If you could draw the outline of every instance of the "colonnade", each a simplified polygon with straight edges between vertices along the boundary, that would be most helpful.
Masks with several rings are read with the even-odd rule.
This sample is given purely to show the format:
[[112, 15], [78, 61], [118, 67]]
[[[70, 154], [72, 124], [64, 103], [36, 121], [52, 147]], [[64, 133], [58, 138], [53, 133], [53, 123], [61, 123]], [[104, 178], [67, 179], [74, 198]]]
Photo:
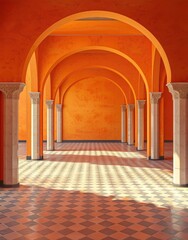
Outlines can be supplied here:
[[[121, 142], [123, 143], [127, 142], [129, 145], [133, 145], [134, 143], [134, 108], [135, 108], [134, 104], [130, 104], [126, 105], [122, 105], [121, 108]], [[138, 137], [138, 145], [137, 150], [144, 150], [144, 110], [145, 100], [137, 100], [138, 112]], [[127, 113], [126, 115], [126, 111], [127, 109]]]
[[[39, 112], [40, 108], [40, 93], [38, 92], [30, 92], [31, 104], [31, 159], [34, 160], [39, 160], [40, 158], [40, 116]], [[46, 100], [47, 114], [47, 150], [49, 151], [53, 151], [54, 149], [54, 100]], [[62, 142], [62, 105], [60, 104], [56, 104], [57, 118], [57, 142]]]
[[[4, 98], [3, 131], [3, 186], [10, 187], [19, 186], [18, 171], [18, 105], [19, 95], [24, 87], [24, 83], [2, 82], [0, 84], [0, 90], [3, 94]], [[188, 186], [188, 147], [187, 149], [188, 141], [188, 83], [169, 83], [167, 85], [173, 97], [173, 126], [174, 130], [173, 143], [174, 144], [173, 149], [173, 184], [180, 186]], [[154, 160], [159, 158], [159, 101], [161, 94], [160, 92], [150, 92], [151, 116], [151, 154], [150, 159]], [[32, 133], [31, 135], [32, 159], [40, 159], [39, 148], [40, 116], [39, 112], [40, 96], [40, 92], [30, 92], [31, 102], [31, 123]], [[121, 141], [130, 144], [134, 144], [134, 104], [127, 104], [126, 106], [122, 104], [121, 111]], [[138, 144], [137, 149], [142, 151], [144, 147], [144, 110], [145, 100], [137, 100], [138, 119], [137, 124], [138, 133], [137, 140]], [[47, 127], [48, 137], [47, 142], [48, 150], [54, 150], [53, 121], [54, 100], [47, 100], [46, 103], [47, 107], [48, 121]], [[56, 104], [57, 118], [57, 141], [62, 142], [62, 104]]]

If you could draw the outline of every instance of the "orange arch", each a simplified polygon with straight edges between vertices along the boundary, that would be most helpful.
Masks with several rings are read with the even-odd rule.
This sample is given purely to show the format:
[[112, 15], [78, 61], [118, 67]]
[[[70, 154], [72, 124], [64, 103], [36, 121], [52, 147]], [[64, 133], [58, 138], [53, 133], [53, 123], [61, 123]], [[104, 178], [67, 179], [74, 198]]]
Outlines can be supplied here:
[[[64, 92], [62, 96], [61, 97], [61, 102], [63, 102], [64, 97], [69, 89], [75, 84], [80, 81], [88, 79], [86, 78], [88, 77], [80, 79], [73, 81], [75, 82], [71, 82], [69, 86], [68, 85]], [[119, 88], [123, 95], [126, 103], [127, 105], [127, 98], [125, 93], [121, 87], [114, 81], [111, 79], [105, 77], [105, 80], [106, 78], [109, 82], [110, 81]], [[97, 77], [96, 75], [95, 77]]]
[[[134, 100], [135, 102], [137, 98], [136, 99], [136, 94], [134, 89], [129, 80], [122, 74], [116, 70], [114, 69], [112, 69], [108, 67], [99, 65], [100, 66], [94, 65], [96, 66], [89, 67], [84, 69], [104, 69], [114, 73], [118, 76], [122, 78], [122, 79], [126, 81], [129, 86], [133, 94]], [[69, 78], [71, 75], [72, 74], [76, 72], [79, 72], [83, 70], [83, 69], [84, 68], [80, 69], [74, 72], [72, 72], [65, 77], [65, 79]], [[55, 93], [53, 97], [55, 100], [56, 93], [57, 95], [57, 90], [58, 90], [63, 81], [62, 79], [61, 84], [60, 83], [57, 87], [57, 89], [55, 89]]]
[[[171, 71], [170, 66], [167, 55], [166, 54], [162, 46], [155, 36], [148, 30], [142, 25], [136, 21], [126, 16], [122, 15], [118, 13], [107, 11], [85, 11], [83, 12], [75, 13], [60, 20], [55, 23], [43, 32], [36, 40], [32, 46], [26, 58], [26, 60], [23, 69], [22, 81], [25, 81], [25, 78], [27, 66], [32, 55], [35, 50], [42, 41], [43, 40], [54, 30], [60, 26], [71, 21], [72, 21], [83, 18], [92, 17], [105, 17], [115, 19], [122, 22], [126, 23], [135, 28], [145, 35], [152, 43], [156, 48], [160, 54], [165, 66], [167, 75], [167, 82], [171, 82]], [[141, 73], [142, 78], [143, 77], [144, 81], [146, 80], [143, 75], [143, 73]], [[139, 66], [137, 66], [138, 68], [139, 70]]]
[[153, 56], [152, 71], [152, 82], [151, 91], [156, 92], [158, 92], [160, 87], [160, 80], [161, 82], [160, 75], [160, 70], [161, 62], [161, 58], [157, 50], [155, 48]]
[[142, 70], [136, 62], [131, 58], [127, 55], [115, 49], [103, 46], [90, 46], [92, 47], [88, 47], [80, 49], [79, 49], [76, 51], [70, 53], [65, 56], [62, 56], [57, 62], [52, 65], [47, 74], [45, 78], [41, 84], [40, 82], [40, 91], [42, 91], [44, 87], [45, 82], [47, 78], [50, 73], [60, 62], [69, 57], [77, 53], [80, 53], [85, 51], [96, 50], [101, 50], [116, 54], [124, 59], [125, 59], [129, 62], [134, 66], [141, 76], [143, 80], [147, 91], [149, 92], [149, 89], [147, 80], [145, 75]]

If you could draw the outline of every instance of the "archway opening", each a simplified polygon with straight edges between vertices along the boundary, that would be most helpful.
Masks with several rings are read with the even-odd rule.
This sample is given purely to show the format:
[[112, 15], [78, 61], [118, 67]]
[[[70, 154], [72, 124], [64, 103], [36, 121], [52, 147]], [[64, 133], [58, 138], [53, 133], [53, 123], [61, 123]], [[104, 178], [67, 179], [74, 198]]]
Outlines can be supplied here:
[[[33, 48], [30, 50], [32, 51], [41, 43], [48, 34], [55, 36], [62, 33], [61, 31], [65, 31], [66, 25], [69, 24], [77, 22], [92, 21], [106, 21], [106, 22], [110, 21], [114, 23], [114, 22], [118, 22], [121, 24], [125, 24], [125, 25], [130, 27], [129, 31], [130, 33], [130, 28], [131, 29], [133, 36], [136, 32], [138, 34], [145, 35], [158, 50], [161, 55], [162, 60], [163, 59], [167, 74], [167, 78], [170, 82], [171, 74], [169, 63], [165, 52], [160, 44], [156, 38], [148, 30], [138, 23], [125, 16], [110, 12], [100, 11], [90, 11], [88, 12], [84, 12], [75, 14], [65, 18], [55, 23], [44, 32], [36, 41]], [[93, 45], [97, 46], [100, 41], [100, 37], [99, 35], [98, 39], [93, 38]], [[93, 51], [98, 50], [98, 49], [94, 47]], [[104, 46], [104, 48], [108, 49], [108, 46]], [[87, 48], [84, 49], [87, 50]], [[62, 30], [61, 28], [62, 25]], [[149, 110], [148, 113], [149, 115]]]

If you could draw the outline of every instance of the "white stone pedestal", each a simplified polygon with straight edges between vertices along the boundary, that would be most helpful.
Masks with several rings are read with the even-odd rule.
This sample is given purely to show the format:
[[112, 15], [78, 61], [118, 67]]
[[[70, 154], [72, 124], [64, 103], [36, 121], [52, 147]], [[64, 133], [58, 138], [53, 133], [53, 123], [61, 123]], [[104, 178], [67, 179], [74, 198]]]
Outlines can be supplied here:
[[56, 104], [57, 119], [57, 141], [58, 143], [62, 142], [62, 104]]

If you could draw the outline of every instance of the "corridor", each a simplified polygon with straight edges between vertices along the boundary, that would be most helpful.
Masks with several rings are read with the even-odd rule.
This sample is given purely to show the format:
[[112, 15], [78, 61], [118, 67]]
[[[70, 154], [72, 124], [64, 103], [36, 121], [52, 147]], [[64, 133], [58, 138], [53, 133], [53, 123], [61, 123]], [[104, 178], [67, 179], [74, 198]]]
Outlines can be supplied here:
[[173, 239], [180, 240], [188, 239], [188, 232], [187, 228], [188, 220], [188, 189], [172, 186], [172, 143], [165, 143], [165, 152], [168, 160], [160, 161], [151, 161], [147, 160], [145, 151], [135, 151], [135, 147], [120, 143], [89, 142], [75, 143], [56, 143], [55, 147], [56, 151], [44, 151], [44, 161], [25, 160], [26, 152], [25, 143], [19, 143], [19, 160], [20, 188], [4, 189], [0, 188], [0, 240], [6, 239], [35, 240], [55, 239], [68, 240], [124, 240], [145, 239], [152, 240], [159, 239], [163, 240], [168, 239]]

